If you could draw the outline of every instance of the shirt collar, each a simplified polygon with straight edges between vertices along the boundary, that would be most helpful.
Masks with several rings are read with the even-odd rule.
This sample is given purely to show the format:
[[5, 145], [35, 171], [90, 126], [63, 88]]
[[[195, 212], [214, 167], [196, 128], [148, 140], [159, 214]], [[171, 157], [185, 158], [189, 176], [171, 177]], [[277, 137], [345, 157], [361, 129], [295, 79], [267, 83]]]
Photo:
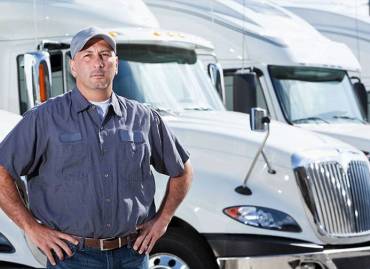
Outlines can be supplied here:
[[[72, 91], [72, 105], [75, 111], [78, 113], [87, 109], [92, 105], [80, 92], [76, 87]], [[122, 108], [125, 108], [125, 104], [123, 100], [119, 99], [116, 94], [117, 93], [112, 93], [111, 101], [111, 105], [116, 115], [122, 117], [124, 113], [123, 112]]]
[[80, 92], [77, 88], [73, 88], [75, 89], [72, 89], [71, 97], [72, 101], [72, 105], [74, 109], [77, 113], [87, 109], [91, 106], [91, 104]]
[[[114, 111], [116, 115], [121, 117], [123, 116], [123, 112], [121, 106], [121, 104], [124, 109], [125, 107], [125, 105], [123, 101], [119, 99], [118, 98], [115, 92], [112, 93], [111, 102], [111, 106], [112, 106]], [[121, 101], [123, 102], [120, 102]]]

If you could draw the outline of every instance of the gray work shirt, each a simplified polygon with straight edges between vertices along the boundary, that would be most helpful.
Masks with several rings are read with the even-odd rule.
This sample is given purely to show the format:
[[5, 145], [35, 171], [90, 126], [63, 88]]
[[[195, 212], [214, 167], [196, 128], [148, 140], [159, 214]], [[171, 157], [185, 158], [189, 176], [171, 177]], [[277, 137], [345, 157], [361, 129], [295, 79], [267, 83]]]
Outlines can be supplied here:
[[150, 169], [150, 164], [159, 172], [175, 177], [183, 174], [184, 164], [190, 157], [156, 112], [137, 102], [123, 98], [113, 93], [111, 99], [111, 104], [103, 121], [99, 118], [96, 107], [87, 101], [78, 90], [74, 89], [68, 93], [49, 100], [43, 104], [27, 112], [19, 123], [0, 144], [0, 162], [15, 179], [27, 174], [30, 208], [35, 217], [45, 224], [60, 231], [85, 237], [104, 238], [135, 232], [136, 226], [153, 217], [155, 213], [154, 197], [155, 189], [154, 178]]

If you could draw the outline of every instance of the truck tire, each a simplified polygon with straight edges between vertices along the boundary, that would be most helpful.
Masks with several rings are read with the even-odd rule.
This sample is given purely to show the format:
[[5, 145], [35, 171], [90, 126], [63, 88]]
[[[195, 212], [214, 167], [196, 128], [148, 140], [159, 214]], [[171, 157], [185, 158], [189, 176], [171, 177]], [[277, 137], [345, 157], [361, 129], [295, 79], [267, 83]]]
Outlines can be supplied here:
[[169, 227], [167, 231], [156, 244], [150, 253], [149, 262], [149, 268], [152, 269], [218, 269], [218, 267], [213, 254], [208, 248], [204, 246], [205, 244], [200, 237], [186, 230], [187, 229]]

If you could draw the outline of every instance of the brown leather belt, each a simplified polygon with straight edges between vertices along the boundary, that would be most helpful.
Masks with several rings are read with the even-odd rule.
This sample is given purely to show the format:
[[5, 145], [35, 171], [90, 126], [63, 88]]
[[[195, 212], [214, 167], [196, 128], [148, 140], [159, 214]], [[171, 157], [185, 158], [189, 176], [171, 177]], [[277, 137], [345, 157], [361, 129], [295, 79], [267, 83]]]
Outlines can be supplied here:
[[135, 241], [138, 236], [138, 234], [136, 233], [135, 233], [127, 235], [113, 238], [98, 239], [90, 238], [81, 238], [79, 239], [83, 239], [83, 243], [85, 247], [100, 249], [101, 251], [105, 251], [117, 249], [129, 244], [134, 241]]

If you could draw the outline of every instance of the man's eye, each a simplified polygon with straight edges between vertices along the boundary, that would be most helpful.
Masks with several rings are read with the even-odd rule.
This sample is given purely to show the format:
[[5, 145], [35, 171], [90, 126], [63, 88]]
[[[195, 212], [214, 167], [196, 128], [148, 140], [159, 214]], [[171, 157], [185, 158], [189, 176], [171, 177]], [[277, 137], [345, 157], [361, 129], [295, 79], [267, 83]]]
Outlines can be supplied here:
[[105, 57], [109, 57], [112, 55], [108, 52], [104, 52], [100, 54]]

